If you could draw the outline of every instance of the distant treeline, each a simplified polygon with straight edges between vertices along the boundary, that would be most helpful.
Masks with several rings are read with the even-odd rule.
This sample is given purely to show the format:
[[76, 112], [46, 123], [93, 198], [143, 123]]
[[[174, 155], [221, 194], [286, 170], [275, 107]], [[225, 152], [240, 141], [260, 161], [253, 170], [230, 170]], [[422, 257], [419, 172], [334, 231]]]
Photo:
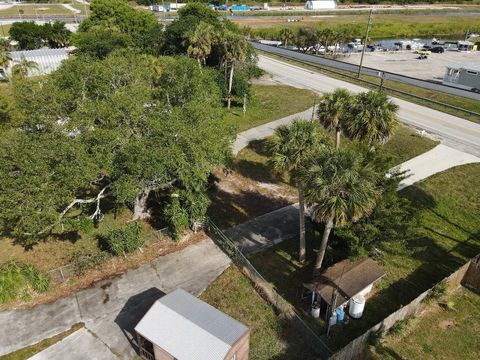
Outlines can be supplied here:
[[[338, 4], [346, 5], [349, 4], [432, 4], [437, 3], [460, 4], [480, 4], [480, 0], [432, 0], [428, 1], [422, 0], [337, 0]], [[231, 4], [254, 4], [258, 5], [265, 2], [273, 6], [280, 6], [286, 3], [299, 6], [304, 5], [306, 1], [292, 0], [287, 0], [283, 1], [275, 0], [272, 1], [266, 0], [254, 2], [253, 0], [239, 0], [235, 1], [230, 1]], [[200, 2], [217, 5], [226, 4], [226, 0], [182, 0], [178, 3]], [[141, 5], [146, 5], [161, 4], [161, 0], [134, 0]], [[169, 1], [165, 1], [165, 3], [169, 3]]]
[[[373, 24], [369, 36], [371, 40], [388, 38], [419, 37], [449, 37], [456, 36], [463, 39], [467, 32], [472, 33], [480, 33], [480, 23], [473, 25], [465, 22], [430, 24], [432, 23], [417, 23], [385, 22], [378, 22]], [[314, 31], [320, 31], [327, 28], [338, 34], [342, 38], [359, 38], [364, 36], [366, 28], [366, 24], [343, 24], [333, 25], [303, 24], [301, 25], [279, 26], [274, 28], [258, 29], [245, 28], [243, 32], [253, 38], [258, 38], [276, 40], [281, 40], [282, 31], [286, 28], [290, 29], [294, 34], [305, 29], [310, 29]]]

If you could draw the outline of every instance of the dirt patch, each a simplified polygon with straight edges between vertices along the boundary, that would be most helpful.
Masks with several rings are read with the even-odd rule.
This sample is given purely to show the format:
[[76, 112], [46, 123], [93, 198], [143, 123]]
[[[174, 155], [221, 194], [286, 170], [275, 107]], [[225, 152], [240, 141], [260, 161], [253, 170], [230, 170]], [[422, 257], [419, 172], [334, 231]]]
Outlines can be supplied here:
[[456, 327], [457, 326], [456, 322], [452, 319], [445, 319], [447, 320], [443, 320], [437, 325], [443, 330], [444, 330]]
[[222, 228], [227, 228], [244, 222], [267, 213], [289, 205], [297, 201], [297, 194], [294, 188], [286, 184], [280, 182], [274, 183], [258, 181], [243, 175], [236, 170], [227, 175], [222, 172], [216, 172], [217, 181], [215, 189], [211, 191], [210, 196], [212, 203], [209, 209], [209, 216]]

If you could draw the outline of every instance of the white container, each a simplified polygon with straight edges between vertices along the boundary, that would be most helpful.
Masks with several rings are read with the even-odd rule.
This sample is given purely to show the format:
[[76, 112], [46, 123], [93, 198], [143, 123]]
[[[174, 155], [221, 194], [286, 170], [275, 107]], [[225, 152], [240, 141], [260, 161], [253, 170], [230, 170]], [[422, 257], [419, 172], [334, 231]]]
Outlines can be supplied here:
[[320, 314], [320, 307], [312, 307], [311, 311], [311, 315], [315, 318], [319, 318]]
[[337, 316], [334, 314], [335, 315], [331, 315], [329, 319], [329, 326], [331, 326], [336, 325], [337, 321]]
[[349, 306], [349, 313], [352, 318], [356, 319], [360, 319], [363, 314], [364, 309], [365, 305], [365, 297], [361, 295], [357, 295], [350, 299]]

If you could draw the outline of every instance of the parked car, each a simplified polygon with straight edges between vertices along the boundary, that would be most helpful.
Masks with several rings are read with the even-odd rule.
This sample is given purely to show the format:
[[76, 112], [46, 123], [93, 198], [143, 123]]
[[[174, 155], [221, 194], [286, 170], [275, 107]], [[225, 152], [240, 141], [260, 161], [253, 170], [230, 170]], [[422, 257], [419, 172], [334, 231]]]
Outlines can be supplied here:
[[415, 53], [421, 55], [430, 55], [431, 53], [431, 51], [429, 50], [416, 50]]
[[431, 50], [432, 53], [444, 53], [445, 51], [446, 50], [442, 47], [438, 46], [439, 47], [433, 47]]

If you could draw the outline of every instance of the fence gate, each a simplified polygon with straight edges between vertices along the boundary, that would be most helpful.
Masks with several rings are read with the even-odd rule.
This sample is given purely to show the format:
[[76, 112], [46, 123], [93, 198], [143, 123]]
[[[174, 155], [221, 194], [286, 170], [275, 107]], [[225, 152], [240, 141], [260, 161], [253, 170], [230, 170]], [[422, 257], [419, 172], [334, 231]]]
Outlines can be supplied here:
[[480, 293], [480, 255], [477, 255], [475, 258], [470, 261], [470, 265], [462, 281], [462, 285], [476, 292]]

